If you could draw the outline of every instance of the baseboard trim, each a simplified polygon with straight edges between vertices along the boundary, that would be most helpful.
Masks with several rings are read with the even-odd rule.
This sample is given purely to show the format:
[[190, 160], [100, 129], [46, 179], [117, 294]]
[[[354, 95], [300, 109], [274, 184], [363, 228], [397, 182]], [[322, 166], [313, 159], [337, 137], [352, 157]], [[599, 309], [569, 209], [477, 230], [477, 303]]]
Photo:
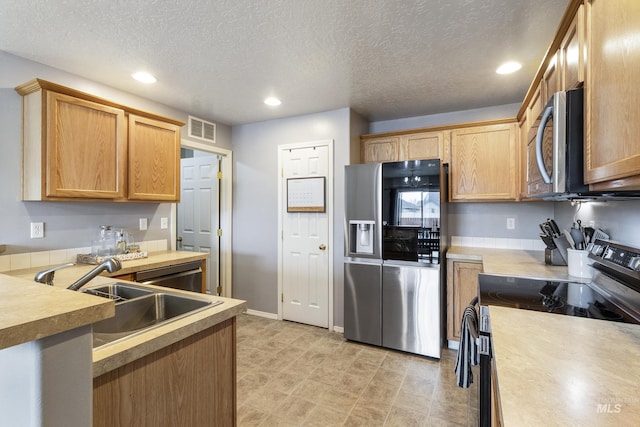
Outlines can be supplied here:
[[246, 313], [248, 314], [270, 319], [274, 320], [278, 320], [278, 318], [277, 314], [265, 312], [249, 309], [247, 309]]
[[336, 326], [334, 325], [333, 329], [335, 333], [336, 332], [339, 333], [344, 334], [344, 327]]

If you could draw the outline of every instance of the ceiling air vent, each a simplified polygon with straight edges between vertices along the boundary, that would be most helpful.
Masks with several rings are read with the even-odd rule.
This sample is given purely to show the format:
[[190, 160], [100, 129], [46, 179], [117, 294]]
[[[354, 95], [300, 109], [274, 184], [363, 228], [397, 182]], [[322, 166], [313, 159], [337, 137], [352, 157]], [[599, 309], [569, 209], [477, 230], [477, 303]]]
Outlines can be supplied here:
[[215, 143], [216, 125], [213, 123], [202, 120], [192, 116], [189, 116], [189, 120], [188, 135], [193, 138], [205, 141], [211, 143]]

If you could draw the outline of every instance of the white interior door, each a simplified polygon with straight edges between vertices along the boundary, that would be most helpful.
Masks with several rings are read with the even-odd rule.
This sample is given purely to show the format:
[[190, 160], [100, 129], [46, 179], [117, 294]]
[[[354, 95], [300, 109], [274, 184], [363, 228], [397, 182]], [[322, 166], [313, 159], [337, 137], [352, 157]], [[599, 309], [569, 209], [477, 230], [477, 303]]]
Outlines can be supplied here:
[[219, 169], [219, 160], [215, 154], [181, 159], [181, 197], [177, 212], [177, 249], [181, 250], [210, 253], [210, 257], [206, 260], [207, 280], [207, 293], [217, 294], [219, 271], [220, 267], [217, 262], [219, 250], [219, 239], [217, 231], [219, 224], [219, 183], [217, 177]]
[[329, 217], [328, 212], [287, 212], [287, 180], [294, 178], [325, 177], [325, 205], [330, 201], [326, 195], [326, 187], [329, 175], [329, 146], [324, 146], [282, 150], [281, 159], [283, 168], [282, 175], [282, 200], [283, 204], [282, 209], [282, 311], [283, 319], [328, 328], [329, 316], [329, 262], [330, 258], [329, 237]]

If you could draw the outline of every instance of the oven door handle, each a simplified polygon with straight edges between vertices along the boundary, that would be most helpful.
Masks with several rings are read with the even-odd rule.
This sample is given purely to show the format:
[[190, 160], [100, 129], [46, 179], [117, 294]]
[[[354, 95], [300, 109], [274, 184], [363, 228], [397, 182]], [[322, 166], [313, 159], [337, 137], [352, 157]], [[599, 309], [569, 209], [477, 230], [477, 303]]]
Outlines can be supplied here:
[[152, 285], [164, 282], [165, 281], [174, 279], [187, 276], [194, 275], [202, 272], [201, 268], [197, 269], [163, 276], [157, 277], [153, 279], [139, 283], [146, 284], [150, 284]]
[[542, 115], [541, 121], [538, 127], [536, 137], [536, 159], [538, 168], [541, 176], [543, 180], [546, 184], [552, 184], [552, 178], [547, 172], [544, 162], [542, 147], [543, 140], [544, 130], [548, 121], [552, 118], [553, 114], [553, 105], [548, 105], [545, 109]]

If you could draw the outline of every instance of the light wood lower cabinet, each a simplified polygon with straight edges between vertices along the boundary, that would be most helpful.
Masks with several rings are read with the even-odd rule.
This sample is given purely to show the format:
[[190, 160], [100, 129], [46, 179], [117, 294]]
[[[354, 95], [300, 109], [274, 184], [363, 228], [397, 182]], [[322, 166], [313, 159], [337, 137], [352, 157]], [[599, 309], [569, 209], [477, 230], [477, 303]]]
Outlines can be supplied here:
[[478, 274], [482, 272], [483, 267], [481, 262], [447, 260], [447, 336], [448, 340], [460, 341], [460, 331], [464, 309], [468, 306], [472, 299], [478, 295]]
[[94, 427], [141, 426], [157, 427], [236, 426], [236, 321], [234, 317], [179, 342], [94, 379], [93, 408]]
[[449, 175], [451, 180], [449, 188], [451, 201], [513, 201], [518, 199], [519, 193], [518, 164], [519, 166], [516, 123], [495, 124], [458, 129], [451, 132], [451, 159]]

